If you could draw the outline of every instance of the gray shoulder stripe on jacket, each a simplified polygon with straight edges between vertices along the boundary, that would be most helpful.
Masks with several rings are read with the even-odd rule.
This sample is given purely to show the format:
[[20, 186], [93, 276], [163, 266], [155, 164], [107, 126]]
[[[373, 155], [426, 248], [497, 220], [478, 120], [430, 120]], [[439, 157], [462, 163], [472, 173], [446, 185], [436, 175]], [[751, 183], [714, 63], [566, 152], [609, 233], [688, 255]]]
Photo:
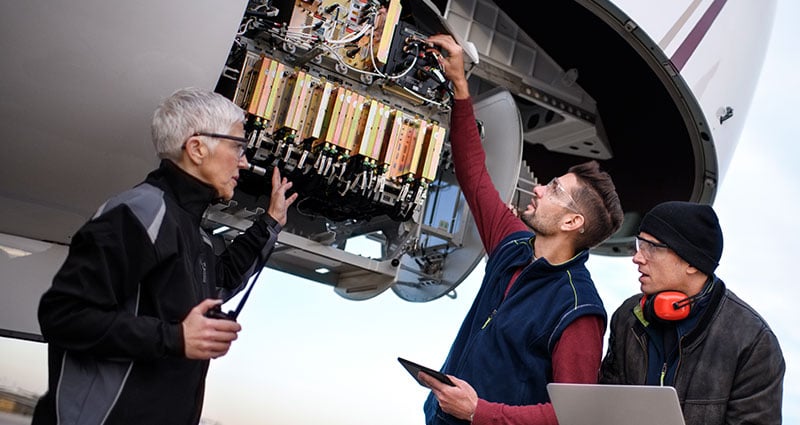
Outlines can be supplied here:
[[164, 193], [161, 189], [146, 183], [144, 183], [117, 195], [105, 202], [94, 215], [93, 219], [118, 206], [124, 204], [128, 206], [146, 230], [151, 242], [155, 242], [166, 211], [166, 206], [163, 197]]

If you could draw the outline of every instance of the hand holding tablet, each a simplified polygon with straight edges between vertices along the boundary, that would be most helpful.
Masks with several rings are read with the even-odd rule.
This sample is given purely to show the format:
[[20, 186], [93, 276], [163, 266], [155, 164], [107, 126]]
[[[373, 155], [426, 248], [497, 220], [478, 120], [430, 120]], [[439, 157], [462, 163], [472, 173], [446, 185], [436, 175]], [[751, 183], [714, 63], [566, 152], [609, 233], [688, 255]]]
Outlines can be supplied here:
[[406, 369], [419, 384], [426, 387], [428, 386], [418, 379], [418, 372], [422, 371], [423, 372], [435, 378], [439, 381], [446, 384], [452, 386], [456, 385], [444, 374], [440, 372], [418, 364], [400, 357], [398, 357], [398, 360]]

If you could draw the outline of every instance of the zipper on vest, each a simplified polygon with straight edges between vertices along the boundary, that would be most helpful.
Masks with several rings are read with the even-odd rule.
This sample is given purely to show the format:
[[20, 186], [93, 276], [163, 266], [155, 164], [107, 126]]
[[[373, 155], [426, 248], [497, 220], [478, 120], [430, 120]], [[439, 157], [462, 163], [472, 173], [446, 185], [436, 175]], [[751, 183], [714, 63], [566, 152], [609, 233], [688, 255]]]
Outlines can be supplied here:
[[487, 318], [483, 325], [482, 325], [481, 329], [485, 329], [489, 324], [496, 313], [498, 309], [494, 309], [491, 313]]
[[667, 367], [667, 363], [665, 362], [662, 367], [660, 378], [660, 386], [664, 386], [665, 374], [666, 376], [668, 365]]

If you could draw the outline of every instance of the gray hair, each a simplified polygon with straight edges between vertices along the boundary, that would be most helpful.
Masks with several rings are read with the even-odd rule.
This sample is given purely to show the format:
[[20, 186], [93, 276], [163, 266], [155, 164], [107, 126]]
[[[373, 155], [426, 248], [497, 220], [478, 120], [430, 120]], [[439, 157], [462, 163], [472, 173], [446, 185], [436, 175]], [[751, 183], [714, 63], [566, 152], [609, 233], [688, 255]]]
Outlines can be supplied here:
[[151, 130], [153, 144], [159, 158], [180, 159], [184, 142], [197, 132], [227, 133], [234, 124], [244, 122], [245, 116], [243, 110], [228, 99], [221, 95], [209, 90], [190, 87], [177, 90], [160, 104], [154, 112]]

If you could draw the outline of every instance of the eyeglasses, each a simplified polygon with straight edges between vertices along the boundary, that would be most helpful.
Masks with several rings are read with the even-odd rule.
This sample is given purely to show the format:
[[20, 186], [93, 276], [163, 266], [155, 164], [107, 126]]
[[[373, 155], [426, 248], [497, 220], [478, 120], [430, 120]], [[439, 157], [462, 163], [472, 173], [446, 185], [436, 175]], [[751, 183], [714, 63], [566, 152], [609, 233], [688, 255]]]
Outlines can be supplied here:
[[546, 186], [548, 194], [552, 195], [551, 200], [560, 201], [559, 204], [572, 211], [579, 214], [582, 214], [577, 207], [577, 202], [561, 184], [558, 178], [554, 177]]
[[245, 154], [249, 141], [247, 138], [234, 136], [224, 134], [201, 132], [197, 132], [192, 136], [203, 136], [228, 140], [233, 141], [237, 143], [237, 154], [238, 158], [242, 158]]
[[648, 258], [652, 258], [653, 254], [660, 248], [669, 248], [669, 246], [663, 243], [655, 242], [639, 236], [635, 236], [635, 244], [636, 252], [641, 253], [644, 257]]

